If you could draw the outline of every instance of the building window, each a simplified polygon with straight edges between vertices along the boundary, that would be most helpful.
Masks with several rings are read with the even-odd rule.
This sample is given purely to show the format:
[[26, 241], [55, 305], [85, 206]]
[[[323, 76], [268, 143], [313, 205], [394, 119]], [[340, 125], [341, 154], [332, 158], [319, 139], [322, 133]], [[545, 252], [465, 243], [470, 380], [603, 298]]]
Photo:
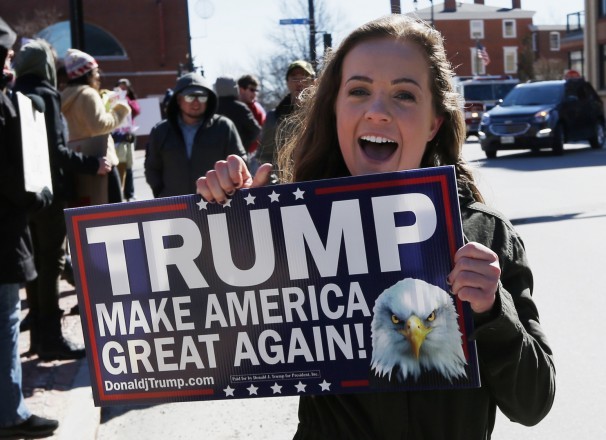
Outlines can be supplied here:
[[560, 51], [560, 33], [558, 32], [550, 32], [549, 37], [550, 50], [553, 51]]
[[[90, 24], [84, 23], [85, 31], [85, 42], [86, 52], [98, 59], [115, 59], [126, 58], [126, 53], [122, 46], [112, 35], [100, 28]], [[36, 34], [36, 37], [44, 39], [53, 46], [57, 53], [61, 58], [65, 56], [67, 49], [71, 47], [71, 34], [70, 23], [67, 21], [62, 21], [47, 27]]]
[[606, 0], [599, 0], [599, 4], [598, 13], [600, 17], [606, 16]]
[[478, 51], [479, 51], [478, 47], [472, 47], [471, 50], [471, 67], [472, 75], [476, 76], [477, 75], [486, 75], [486, 66], [480, 57], [479, 58]]
[[538, 53], [538, 33], [533, 31], [531, 43], [532, 45], [532, 51], [536, 53], [537, 51]]
[[503, 47], [504, 61], [504, 73], [509, 74], [516, 74], [518, 65], [518, 47]]
[[471, 39], [476, 40], [485, 38], [484, 37], [484, 21], [482, 20], [470, 20], [470, 35]]
[[503, 20], [503, 38], [516, 38], [516, 21], [514, 20]]
[[575, 70], [579, 72], [583, 75], [584, 75], [584, 64], [583, 51], [572, 51], [569, 55], [569, 69]]

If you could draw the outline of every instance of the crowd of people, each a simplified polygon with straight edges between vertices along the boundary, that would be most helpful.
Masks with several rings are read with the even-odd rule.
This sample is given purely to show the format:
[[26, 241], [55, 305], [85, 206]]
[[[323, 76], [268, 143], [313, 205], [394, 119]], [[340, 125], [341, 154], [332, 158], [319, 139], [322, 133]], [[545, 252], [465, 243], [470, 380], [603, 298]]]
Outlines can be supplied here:
[[[551, 351], [541, 328], [532, 295], [532, 275], [521, 239], [508, 221], [486, 205], [461, 154], [466, 130], [458, 98], [451, 84], [452, 69], [446, 57], [441, 34], [424, 22], [396, 15], [369, 22], [351, 33], [325, 63], [319, 75], [307, 60], [294, 60], [284, 72], [288, 93], [274, 109], [266, 111], [257, 100], [260, 83], [253, 75], [222, 76], [213, 84], [196, 72], [184, 73], [166, 94], [162, 121], [153, 126], [145, 150], [144, 176], [155, 198], [199, 193], [208, 202], [223, 203], [238, 189], [263, 185], [449, 165], [455, 166], [466, 244], [456, 252], [454, 266], [448, 278], [453, 294], [470, 303], [476, 330], [471, 337], [476, 340], [483, 387], [471, 390], [419, 391], [301, 397], [296, 439], [342, 438], [347, 439], [418, 438], [482, 439], [491, 437], [497, 406], [512, 420], [528, 425], [536, 424], [550, 411], [555, 391], [555, 372]], [[99, 65], [92, 55], [72, 48], [61, 61], [48, 43], [36, 39], [22, 45], [11, 64], [16, 33], [0, 18], [0, 55], [4, 62], [0, 97], [1, 125], [0, 240], [3, 244], [0, 273], [0, 396], [0, 431], [0, 437], [14, 435], [51, 436], [59, 422], [30, 414], [23, 399], [18, 343], [20, 312], [19, 289], [26, 286], [31, 351], [42, 360], [83, 358], [85, 350], [62, 335], [58, 285], [68, 257], [63, 210], [68, 207], [135, 200], [132, 171], [136, 137], [135, 118], [141, 113], [134, 88], [127, 78], [118, 79], [113, 90], [102, 89]], [[16, 91], [25, 94], [44, 115], [46, 121], [52, 188], [33, 193], [25, 191], [18, 109], [14, 104]], [[57, 78], [63, 70], [68, 80], [61, 82]]]

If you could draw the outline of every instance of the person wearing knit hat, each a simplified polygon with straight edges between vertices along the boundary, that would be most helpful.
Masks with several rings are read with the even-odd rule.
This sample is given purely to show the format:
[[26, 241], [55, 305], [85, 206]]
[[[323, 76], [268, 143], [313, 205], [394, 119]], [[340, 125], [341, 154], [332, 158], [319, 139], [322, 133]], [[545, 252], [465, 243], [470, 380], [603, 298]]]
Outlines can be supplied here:
[[69, 48], [64, 59], [65, 66], [69, 80], [70, 79], [74, 79], [84, 75], [96, 68], [98, 68], [98, 64], [94, 58], [90, 55], [77, 49]]
[[[35, 280], [38, 275], [34, 265], [30, 231], [27, 224], [28, 214], [49, 205], [53, 195], [47, 189], [38, 195], [25, 191], [22, 158], [22, 148], [18, 112], [5, 92], [3, 83], [0, 87], [0, 241], [2, 245], [0, 249], [0, 438], [46, 437], [52, 435], [59, 425], [58, 421], [41, 417], [31, 413], [25, 402], [22, 389], [22, 369], [19, 351], [19, 320], [21, 312], [19, 291], [22, 283]], [[0, 59], [3, 65], [3, 72], [7, 69], [10, 59], [9, 54], [16, 39], [16, 34], [1, 17], [0, 19]]]
[[106, 156], [113, 169], [105, 176], [93, 176], [81, 174], [76, 175], [78, 194], [77, 201], [73, 202], [74, 206], [83, 206], [119, 202], [123, 201], [120, 180], [117, 167], [119, 161], [115, 149], [114, 142], [110, 134], [123, 123], [126, 118], [131, 112], [129, 105], [125, 100], [117, 100], [111, 104], [104, 102], [100, 92], [101, 80], [99, 66], [92, 56], [76, 49], [69, 49], [64, 61], [68, 77], [67, 87], [61, 92], [62, 112], [67, 121], [69, 137], [69, 147], [87, 154], [93, 154], [99, 157]]

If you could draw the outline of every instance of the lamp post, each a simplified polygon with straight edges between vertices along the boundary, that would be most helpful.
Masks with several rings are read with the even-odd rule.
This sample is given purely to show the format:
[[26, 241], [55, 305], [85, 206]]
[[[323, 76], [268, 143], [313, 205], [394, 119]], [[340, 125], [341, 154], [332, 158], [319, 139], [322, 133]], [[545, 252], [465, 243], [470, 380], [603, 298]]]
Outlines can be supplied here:
[[310, 60], [312, 65], [315, 70], [317, 66], [316, 53], [316, 35], [314, 11], [314, 0], [308, 0], [309, 14], [309, 33], [310, 55]]

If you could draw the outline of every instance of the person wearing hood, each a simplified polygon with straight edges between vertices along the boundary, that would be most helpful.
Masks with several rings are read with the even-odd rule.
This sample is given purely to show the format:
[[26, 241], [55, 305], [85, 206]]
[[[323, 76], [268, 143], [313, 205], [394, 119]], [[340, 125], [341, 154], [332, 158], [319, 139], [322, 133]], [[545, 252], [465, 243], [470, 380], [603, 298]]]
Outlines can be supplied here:
[[58, 427], [57, 420], [48, 419], [32, 414], [25, 401], [22, 390], [22, 370], [19, 352], [19, 321], [21, 312], [19, 290], [23, 282], [32, 281], [37, 275], [33, 259], [31, 240], [27, 221], [28, 213], [49, 205], [53, 197], [48, 190], [38, 195], [25, 191], [22, 155], [22, 147], [19, 115], [15, 106], [4, 90], [12, 74], [9, 74], [12, 48], [17, 36], [13, 30], [0, 18], [0, 57], [3, 67], [0, 77], [0, 241], [0, 321], [0, 438], [45, 437], [50, 436]]
[[[100, 93], [101, 82], [99, 66], [95, 59], [89, 54], [76, 49], [68, 49], [67, 54], [64, 59], [68, 80], [67, 86], [61, 94], [62, 105], [61, 109], [67, 121], [69, 136], [69, 146], [78, 149], [83, 147], [102, 151], [96, 155], [107, 157], [112, 168], [108, 176], [97, 176], [77, 175], [77, 186], [81, 192], [85, 187], [88, 193], [82, 191], [75, 206], [82, 206], [112, 202], [122, 202], [120, 179], [117, 168], [119, 162], [113, 140], [109, 134], [122, 124], [131, 111], [126, 101], [117, 100], [105, 103]], [[108, 186], [111, 191], [108, 195]]]
[[34, 247], [34, 261], [39, 278], [27, 283], [26, 288], [29, 309], [30, 351], [37, 354], [43, 360], [66, 359], [78, 359], [85, 356], [84, 348], [77, 346], [62, 336], [61, 323], [63, 312], [59, 306], [59, 281], [65, 262], [65, 251], [66, 229], [63, 211], [67, 204], [75, 195], [74, 173], [82, 173], [92, 175], [105, 175], [111, 168], [107, 158], [82, 155], [69, 149], [66, 144], [60, 110], [61, 106], [60, 94], [56, 88], [56, 78], [55, 57], [51, 46], [43, 40], [33, 40], [24, 45], [15, 56], [14, 65], [16, 76], [14, 90], [29, 96], [38, 96], [44, 101], [47, 138], [53, 188], [53, 203], [48, 207], [31, 216], [29, 223]]
[[245, 103], [239, 100], [239, 90], [236, 82], [232, 77], [225, 76], [217, 78], [214, 87], [218, 97], [218, 106], [217, 113], [229, 118], [235, 125], [237, 129], [243, 145], [246, 147], [250, 146], [257, 138], [261, 130], [261, 126], [257, 121], [253, 113]]
[[184, 75], [177, 80], [173, 94], [167, 105], [167, 118], [156, 125], [151, 131], [145, 159], [145, 177], [155, 197], [165, 197], [192, 194], [196, 192], [195, 179], [214, 167], [216, 161], [225, 160], [229, 155], [234, 154], [246, 159], [246, 153], [235, 125], [230, 119], [217, 114], [218, 100], [216, 94], [208, 84], [206, 79], [197, 73], [192, 72]]

